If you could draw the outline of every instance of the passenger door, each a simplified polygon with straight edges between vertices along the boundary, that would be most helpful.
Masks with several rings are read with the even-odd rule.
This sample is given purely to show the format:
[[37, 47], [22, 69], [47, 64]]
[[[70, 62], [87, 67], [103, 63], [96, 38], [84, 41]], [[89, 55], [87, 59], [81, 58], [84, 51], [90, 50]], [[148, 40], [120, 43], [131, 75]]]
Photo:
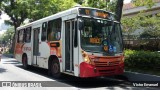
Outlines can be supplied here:
[[74, 37], [74, 20], [68, 20], [66, 21], [65, 22], [65, 70], [68, 72], [73, 72], [74, 70], [74, 59], [73, 61], [74, 57], [74, 42], [73, 44], [74, 40], [73, 37], [74, 39], [73, 35]]
[[34, 28], [33, 31], [33, 58], [32, 65], [37, 65], [37, 62], [38, 58], [37, 58], [39, 55], [39, 36], [40, 28], [38, 27], [39, 28]]

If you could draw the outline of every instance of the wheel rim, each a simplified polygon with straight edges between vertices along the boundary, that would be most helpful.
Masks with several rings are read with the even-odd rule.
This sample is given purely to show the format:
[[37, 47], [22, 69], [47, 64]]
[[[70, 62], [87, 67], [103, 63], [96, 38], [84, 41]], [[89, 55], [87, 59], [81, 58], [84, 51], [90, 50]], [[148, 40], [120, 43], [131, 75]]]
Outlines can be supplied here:
[[54, 63], [52, 67], [52, 71], [54, 75], [55, 74], [59, 72], [59, 67], [57, 63]]

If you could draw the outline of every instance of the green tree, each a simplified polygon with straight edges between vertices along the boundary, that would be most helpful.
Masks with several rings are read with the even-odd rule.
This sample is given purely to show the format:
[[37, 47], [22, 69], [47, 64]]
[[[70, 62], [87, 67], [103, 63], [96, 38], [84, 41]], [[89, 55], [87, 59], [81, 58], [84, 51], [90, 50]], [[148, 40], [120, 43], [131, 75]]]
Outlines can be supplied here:
[[[28, 10], [27, 10], [29, 3], [28, 5], [28, 0], [1, 0], [0, 3], [0, 11], [2, 14], [2, 11], [6, 13], [10, 18], [10, 20], [5, 21], [5, 23], [10, 25], [14, 26], [14, 33], [16, 30], [16, 28], [20, 26], [24, 21], [27, 17], [28, 15]], [[15, 39], [14, 41], [15, 37], [15, 33], [13, 36], [13, 38], [12, 43], [13, 41], [12, 50], [13, 50]]]
[[114, 0], [106, 2], [106, 10], [108, 10], [114, 12], [115, 12], [116, 8], [117, 0]]
[[154, 6], [155, 2], [152, 0], [144, 0], [146, 1], [142, 0], [132, 0], [133, 4], [136, 6], [147, 6], [147, 8], [152, 8], [150, 7]]
[[[127, 36], [127, 39], [129, 43], [128, 42], [128, 46], [130, 43], [131, 38], [132, 40], [131, 35], [135, 30], [139, 28], [139, 23], [138, 19], [139, 21], [139, 16], [134, 16], [136, 17], [126, 17], [122, 18], [121, 23], [122, 21], [123, 29], [123, 34]], [[129, 48], [129, 46], [127, 47]]]
[[74, 0], [1, 0], [0, 3], [0, 7], [1, 11], [4, 11], [11, 19], [5, 22], [8, 24], [13, 25], [15, 29], [23, 23], [26, 18], [27, 20], [27, 18], [33, 21], [37, 20], [42, 18], [56, 13], [70, 8], [74, 6], [75, 5]]
[[82, 5], [84, 2], [84, 0], [74, 0], [74, 2], [76, 2], [78, 4]]
[[10, 18], [10, 20], [6, 21], [6, 23], [14, 26], [14, 30], [16, 30], [17, 27], [21, 25], [21, 24], [27, 17], [28, 13], [26, 8], [28, 4], [27, 1], [28, 0], [1, 0], [0, 2], [0, 6], [1, 12], [4, 11]]
[[143, 27], [144, 32], [142, 33], [143, 37], [145, 33], [148, 37], [145, 38], [154, 38], [155, 40], [156, 48], [158, 49], [159, 44], [160, 32], [160, 17], [152, 16], [154, 17], [144, 16], [145, 15], [141, 16], [140, 26]]
[[12, 43], [12, 39], [14, 35], [14, 27], [10, 27], [5, 33], [1, 35], [0, 39], [2, 42], [2, 43], [6, 45], [6, 44], [10, 44], [10, 47]]
[[87, 6], [101, 9], [105, 9], [106, 7], [106, 1], [104, 0], [85, 0], [84, 4], [82, 5]]
[[[77, 4], [73, 1], [75, 0], [61, 0], [61, 4], [59, 5], [59, 9], [60, 8], [58, 12], [66, 10], [75, 6]], [[58, 1], [59, 0], [57, 0], [57, 1]]]
[[23, 25], [24, 20], [29, 19], [33, 21], [37, 20], [50, 15], [57, 13], [57, 12], [65, 10], [72, 7], [75, 4], [73, 0], [1, 0], [0, 3], [0, 10], [2, 14], [2, 11], [6, 13], [10, 18], [10, 20], [5, 21], [6, 24], [13, 25], [14, 27], [14, 31], [16, 31], [16, 28], [20, 26], [22, 23]]
[[58, 12], [63, 11], [72, 7], [75, 5], [74, 0], [28, 0], [29, 5], [28, 8], [29, 16], [27, 17], [33, 21], [43, 18], [47, 16], [52, 15]]

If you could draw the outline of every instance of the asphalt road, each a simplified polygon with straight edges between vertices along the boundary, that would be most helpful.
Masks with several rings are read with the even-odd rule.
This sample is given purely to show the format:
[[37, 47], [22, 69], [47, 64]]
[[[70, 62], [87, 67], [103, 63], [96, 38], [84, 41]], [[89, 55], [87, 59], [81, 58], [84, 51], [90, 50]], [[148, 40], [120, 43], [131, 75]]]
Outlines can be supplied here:
[[[133, 87], [132, 83], [123, 79], [116, 78], [110, 77], [90, 78], [84, 79], [76, 77], [63, 74], [62, 73], [62, 77], [59, 79], [52, 78], [52, 77], [47, 75], [47, 70], [45, 69], [33, 67], [29, 67], [28, 71], [22, 68], [22, 64], [18, 62], [13, 58], [8, 58], [3, 56], [0, 63], [0, 81], [7, 82], [13, 81], [14, 82], [18, 81], [22, 83], [31, 82], [31, 83], [34, 81], [39, 83], [43, 83], [43, 86], [45, 87], [0, 87], [0, 90], [51, 90], [49, 89], [56, 90], [159, 90], [158, 88], [152, 87]], [[1, 84], [2, 84], [2, 82], [0, 83]], [[44, 82], [41, 82], [42, 81]], [[3, 85], [0, 85], [1, 86]]]

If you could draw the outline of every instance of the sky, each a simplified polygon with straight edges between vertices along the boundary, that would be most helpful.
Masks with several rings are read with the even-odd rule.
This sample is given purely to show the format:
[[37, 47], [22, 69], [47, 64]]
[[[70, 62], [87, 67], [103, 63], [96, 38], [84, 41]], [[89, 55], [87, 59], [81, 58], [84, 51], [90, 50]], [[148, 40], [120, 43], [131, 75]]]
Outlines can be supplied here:
[[0, 36], [2, 34], [7, 30], [9, 26], [4, 24], [4, 20], [9, 20], [10, 19], [9, 16], [3, 13], [0, 18]]
[[132, 1], [130, 0], [124, 0], [124, 3], [128, 3]]
[[[3, 32], [4, 34], [4, 31], [6, 31], [8, 27], [8, 25], [7, 27], [4, 23], [4, 20], [8, 20], [11, 19], [7, 16], [9, 15], [3, 14], [2, 14], [0, 18], [0, 36]], [[124, 0], [124, 3], [128, 3], [132, 0]]]

